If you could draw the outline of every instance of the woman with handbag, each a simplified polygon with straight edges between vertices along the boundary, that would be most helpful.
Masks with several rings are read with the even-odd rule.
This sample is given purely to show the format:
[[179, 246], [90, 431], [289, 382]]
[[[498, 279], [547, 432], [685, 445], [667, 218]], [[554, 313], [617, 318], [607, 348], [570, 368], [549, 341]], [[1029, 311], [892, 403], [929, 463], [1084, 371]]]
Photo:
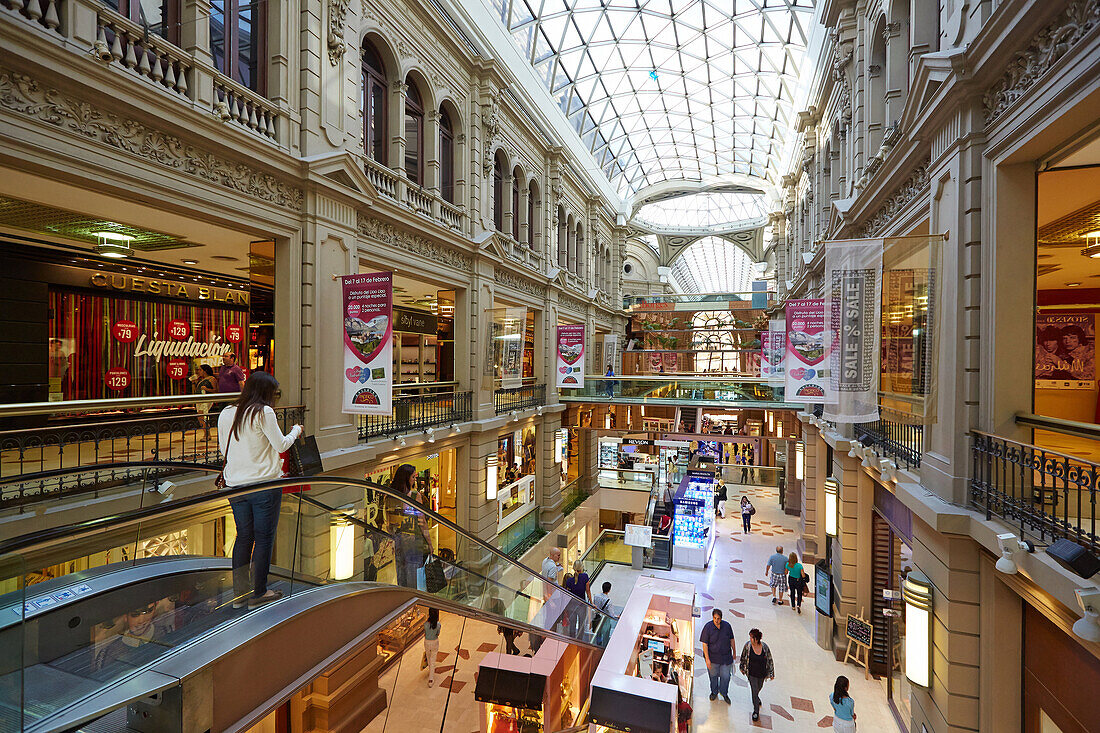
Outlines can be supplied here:
[[391, 490], [408, 498], [408, 502], [390, 501], [392, 509], [389, 520], [395, 537], [397, 573], [397, 585], [427, 591], [426, 582], [423, 578], [425, 559], [432, 554], [432, 549], [427, 518], [416, 506], [426, 506], [426, 501], [416, 485], [416, 468], [409, 464], [402, 464], [395, 470], [390, 486]]
[[751, 533], [751, 517], [757, 512], [746, 495], [742, 495], [740, 502], [740, 506], [743, 522], [743, 529], [745, 533]]
[[788, 585], [790, 592], [791, 607], [801, 614], [801, 606], [804, 593], [806, 589], [808, 577], [805, 572], [804, 567], [798, 560], [797, 554], [792, 551], [789, 555], [785, 568], [788, 575]]
[[[221, 487], [235, 488], [279, 478], [284, 474], [279, 454], [288, 450], [302, 432], [302, 426], [295, 424], [286, 436], [281, 432], [273, 407], [279, 388], [277, 380], [266, 372], [256, 372], [245, 381], [243, 389], [235, 403], [222, 410], [218, 419], [218, 436], [219, 448], [225, 457], [224, 469], [215, 482]], [[266, 588], [280, 506], [282, 489], [276, 488], [246, 495], [230, 501], [236, 532], [232, 561], [235, 597], [233, 608], [253, 608], [280, 598], [283, 593]], [[251, 566], [251, 592], [249, 596], [249, 570]]]

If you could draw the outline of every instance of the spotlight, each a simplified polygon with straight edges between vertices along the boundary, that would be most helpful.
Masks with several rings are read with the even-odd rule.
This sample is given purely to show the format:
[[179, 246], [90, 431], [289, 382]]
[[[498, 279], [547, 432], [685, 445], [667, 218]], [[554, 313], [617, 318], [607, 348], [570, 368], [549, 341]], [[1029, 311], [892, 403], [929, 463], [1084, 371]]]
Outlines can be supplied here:
[[399, 443], [399, 447], [406, 447], [407, 444], [404, 436], [402, 436]]
[[451, 427], [453, 435], [454, 434], [458, 434], [462, 431], [458, 425], [452, 425]]
[[1020, 539], [1012, 533], [1004, 533], [996, 536], [1003, 556], [997, 560], [995, 566], [998, 571], [1007, 574], [1015, 574], [1019, 571], [1014, 558], [1015, 553], [1019, 551], [1034, 552], [1034, 545], [1029, 541]]
[[425, 430], [425, 433], [428, 437], [428, 443], [435, 443], [435, 438], [434, 434], [435, 430], [431, 426]]
[[540, 405], [536, 408], [537, 410], [537, 414], [541, 416], [543, 413], [543, 407], [544, 406]]
[[1095, 643], [1100, 642], [1100, 588], [1093, 587], [1086, 589], [1076, 589], [1075, 594], [1078, 602], [1084, 613], [1083, 617], [1077, 620], [1072, 626], [1073, 632], [1082, 639]]
[[514, 422], [518, 422], [518, 415], [517, 411], [513, 410], [510, 414], [511, 414], [513, 421]]
[[858, 442], [851, 442], [849, 451], [848, 456], [852, 458], [861, 459], [863, 455], [862, 448]]

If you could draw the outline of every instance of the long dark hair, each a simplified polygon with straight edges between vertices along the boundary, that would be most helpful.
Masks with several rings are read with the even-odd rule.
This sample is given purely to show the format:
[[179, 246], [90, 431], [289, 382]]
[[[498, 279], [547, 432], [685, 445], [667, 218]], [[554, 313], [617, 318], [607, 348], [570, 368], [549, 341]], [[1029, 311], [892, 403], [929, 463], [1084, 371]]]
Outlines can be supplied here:
[[845, 676], [838, 676], [834, 684], [834, 691], [832, 695], [832, 699], [835, 704], [840, 704], [843, 699], [849, 696], [848, 692], [849, 688], [849, 679]]
[[[391, 489], [399, 492], [403, 495], [408, 495], [410, 491], [409, 485], [410, 483], [410, 478], [416, 474], [416, 468], [410, 464], [401, 464], [395, 471], [391, 479], [390, 485]], [[412, 487], [415, 489], [415, 482]]]
[[204, 372], [207, 377], [213, 377], [214, 373], [210, 365], [205, 363], [198, 366]]
[[242, 390], [235, 404], [236, 410], [229, 436], [239, 438], [239, 429], [246, 421], [250, 423], [261, 414], [264, 408], [272, 406], [274, 402], [276, 393], [279, 389], [279, 383], [274, 377], [264, 371], [255, 371], [246, 379]]
[[429, 608], [428, 611], [427, 621], [431, 628], [435, 629], [439, 627], [439, 610], [435, 608]]

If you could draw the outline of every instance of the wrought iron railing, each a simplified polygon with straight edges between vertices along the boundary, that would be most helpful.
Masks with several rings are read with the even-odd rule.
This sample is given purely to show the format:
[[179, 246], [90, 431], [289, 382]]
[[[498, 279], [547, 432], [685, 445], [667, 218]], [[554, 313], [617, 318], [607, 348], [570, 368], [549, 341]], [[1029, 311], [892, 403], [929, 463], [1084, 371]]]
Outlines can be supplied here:
[[495, 411], [497, 415], [504, 414], [514, 410], [522, 410], [545, 405], [546, 399], [546, 384], [532, 384], [513, 388], [499, 388], [494, 391], [494, 397]]
[[1045, 542], [1066, 538], [1085, 546], [1095, 553], [1100, 553], [1100, 540], [1097, 533], [1097, 480], [1100, 473], [1100, 464], [1055, 451], [978, 431], [972, 431], [972, 468], [969, 497], [972, 506], [985, 513], [987, 519], [995, 516], [1019, 528], [1021, 533]]
[[360, 415], [358, 430], [359, 438], [365, 440], [375, 437], [392, 435], [465, 422], [472, 420], [472, 392], [449, 392], [437, 394], [395, 395], [392, 415]]
[[[198, 413], [193, 406], [179, 403], [188, 398], [165, 398], [157, 410], [141, 409], [106, 420], [94, 411], [67, 412], [64, 403], [56, 403], [55, 415], [47, 417], [30, 405], [24, 415], [43, 415], [40, 426], [0, 431], [0, 480], [43, 472], [88, 467], [89, 474], [75, 473], [6, 485], [0, 492], [0, 506], [25, 504], [64, 495], [92, 492], [140, 479], [155, 478], [170, 472], [120, 470], [108, 472], [103, 470], [108, 464], [138, 461], [220, 465], [217, 434], [217, 412]], [[296, 405], [274, 408], [283, 432], [303, 420], [304, 407]], [[18, 417], [8, 408], [6, 416]]]
[[886, 419], [881, 419], [870, 423], [858, 423], [854, 426], [856, 439], [866, 445], [872, 445], [881, 453], [892, 458], [907, 469], [919, 467], [923, 450], [923, 424]]

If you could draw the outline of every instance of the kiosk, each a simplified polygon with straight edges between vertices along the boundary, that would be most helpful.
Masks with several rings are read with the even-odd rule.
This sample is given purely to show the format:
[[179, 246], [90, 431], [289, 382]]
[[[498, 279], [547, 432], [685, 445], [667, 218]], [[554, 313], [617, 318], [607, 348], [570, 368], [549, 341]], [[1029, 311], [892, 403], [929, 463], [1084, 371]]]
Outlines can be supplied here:
[[687, 471], [674, 496], [675, 512], [673, 529], [674, 541], [674, 565], [699, 570], [707, 567], [716, 541], [714, 506], [714, 493], [715, 475], [713, 471], [694, 469]]

